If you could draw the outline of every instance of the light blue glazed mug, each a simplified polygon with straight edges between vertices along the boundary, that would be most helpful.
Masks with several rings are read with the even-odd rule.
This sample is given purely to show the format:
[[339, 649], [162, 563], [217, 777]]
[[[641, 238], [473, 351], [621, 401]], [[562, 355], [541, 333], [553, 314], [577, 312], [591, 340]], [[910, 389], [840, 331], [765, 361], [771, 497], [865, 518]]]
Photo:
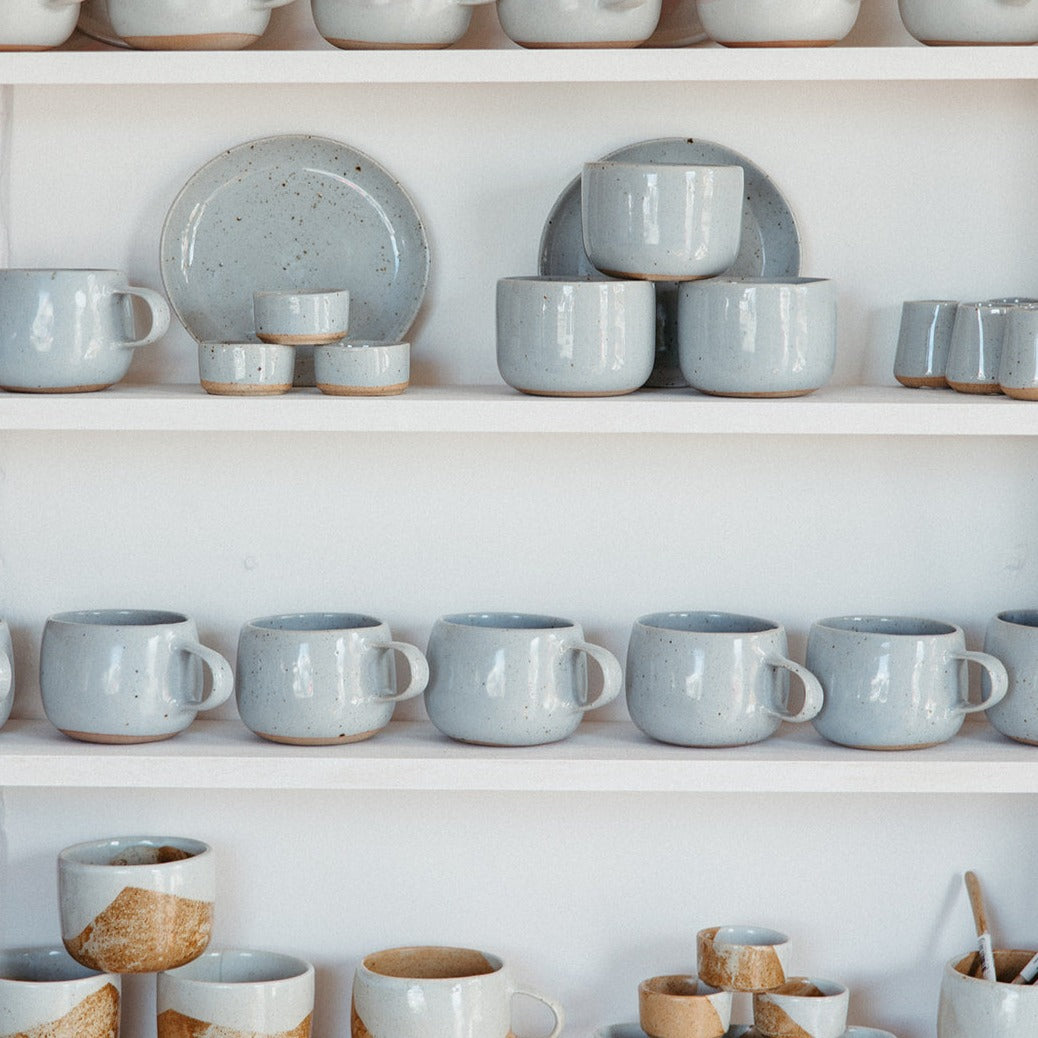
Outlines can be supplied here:
[[9, 628], [5, 620], [0, 620], [0, 729], [4, 725], [10, 716], [13, 705], [14, 695], [14, 671], [12, 642]]
[[[985, 633], [984, 650], [1001, 660], [1008, 672], [1008, 690], [1004, 698], [990, 708], [986, 717], [999, 732], [1019, 742], [1038, 746], [1038, 610], [1021, 609], [1001, 612], [989, 622]], [[985, 677], [984, 683], [987, 694], [989, 682]]]
[[903, 302], [893, 371], [898, 382], [909, 388], [941, 388], [947, 385], [945, 375], [947, 360], [958, 303], [951, 300], [912, 300]]

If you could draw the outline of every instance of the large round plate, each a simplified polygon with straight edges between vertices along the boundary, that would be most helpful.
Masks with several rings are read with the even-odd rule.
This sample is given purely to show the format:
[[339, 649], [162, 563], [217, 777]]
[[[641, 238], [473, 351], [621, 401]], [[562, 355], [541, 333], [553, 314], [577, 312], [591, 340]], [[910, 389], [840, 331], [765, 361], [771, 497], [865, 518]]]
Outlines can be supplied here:
[[254, 338], [252, 299], [255, 290], [317, 290], [347, 288], [351, 294], [350, 335], [361, 339], [402, 340], [420, 309], [428, 277], [429, 255], [425, 231], [413, 203], [395, 179], [372, 158], [340, 142], [316, 136], [284, 135], [247, 142], [220, 154], [192, 175], [172, 204], [162, 229], [160, 261], [164, 285], [178, 318], [198, 341], [233, 341]]

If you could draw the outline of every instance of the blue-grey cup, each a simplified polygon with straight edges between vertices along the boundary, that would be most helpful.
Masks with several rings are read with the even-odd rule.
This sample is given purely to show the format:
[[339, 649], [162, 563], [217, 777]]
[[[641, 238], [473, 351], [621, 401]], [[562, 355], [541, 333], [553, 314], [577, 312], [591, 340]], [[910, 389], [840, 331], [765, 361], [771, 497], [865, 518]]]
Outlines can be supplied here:
[[0, 729], [4, 725], [10, 716], [13, 705], [14, 695], [14, 667], [12, 642], [9, 628], [5, 620], [0, 620]]
[[257, 337], [263, 342], [292, 346], [315, 345], [339, 341], [347, 334], [349, 322], [350, 294], [345, 288], [319, 291], [258, 291], [253, 294], [254, 324]]
[[[1023, 743], [1038, 745], [1038, 610], [1020, 609], [1001, 612], [989, 622], [985, 635], [984, 650], [1002, 661], [1008, 673], [1008, 689], [1004, 698], [989, 709], [987, 716], [991, 724], [1004, 735]], [[990, 683], [985, 679], [985, 694]]]
[[958, 303], [950, 300], [911, 300], [903, 303], [893, 372], [898, 382], [909, 388], [940, 388], [946, 386], [945, 370]]
[[[781, 625], [754, 617], [719, 612], [668, 612], [645, 615], [633, 624], [626, 663], [626, 696], [631, 719], [647, 735], [662, 742], [695, 747], [732, 746], [758, 742], [773, 734], [783, 721], [802, 722], [814, 718], [822, 707], [822, 690], [815, 676], [789, 658], [786, 633]], [[798, 677], [805, 694], [799, 711], [789, 708], [789, 674]]]
[[252, 396], [263, 395], [276, 395], [288, 392], [292, 387], [297, 349], [288, 345], [259, 342], [201, 342], [198, 347], [198, 357], [200, 384], [205, 391], [212, 395]]
[[[900, 616], [845, 616], [826, 619], [811, 625], [807, 648], [807, 666], [818, 678], [824, 690], [824, 706], [812, 724], [830, 742], [866, 749], [911, 749], [934, 745], [949, 740], [959, 731], [966, 715], [986, 710], [1005, 696], [1008, 683], [1006, 669], [998, 659], [988, 653], [967, 651], [962, 628], [940, 621]], [[983, 666], [990, 679], [987, 695], [979, 704], [969, 702], [968, 661]]]
[[338, 343], [316, 346], [314, 352], [314, 369], [317, 388], [325, 394], [355, 396], [377, 396], [398, 395], [408, 389], [410, 374], [410, 344], [406, 342], [392, 342], [368, 340], [346, 340]]
[[959, 392], [974, 394], [999, 394], [999, 375], [1007, 316], [1011, 307], [1000, 302], [985, 303], [961, 303], [957, 309], [946, 366], [946, 379], [949, 386]]
[[1012, 304], [1007, 315], [1004, 339], [998, 374], [999, 387], [1004, 394], [1016, 399], [1038, 400], [1038, 305], [1031, 303]]
[[[242, 720], [256, 734], [271, 741], [297, 745], [326, 745], [358, 741], [371, 737], [389, 723], [396, 703], [422, 694], [428, 679], [428, 666], [422, 653], [414, 646], [393, 639], [388, 625], [373, 616], [348, 613], [300, 613], [257, 618], [244, 624], [239, 635], [236, 672], [236, 700]], [[407, 688], [397, 692], [395, 653], [403, 655], [411, 671]]]
[[[554, 742], [569, 736], [578, 726], [586, 711], [605, 705], [619, 694], [624, 676], [618, 660], [604, 648], [587, 643], [580, 625], [566, 619], [545, 615], [494, 612], [455, 614], [442, 617], [434, 624], [427, 649], [430, 677], [424, 700], [431, 722], [444, 734], [459, 741], [496, 746], [526, 746]], [[603, 681], [599, 696], [588, 700], [587, 656], [602, 669]]]

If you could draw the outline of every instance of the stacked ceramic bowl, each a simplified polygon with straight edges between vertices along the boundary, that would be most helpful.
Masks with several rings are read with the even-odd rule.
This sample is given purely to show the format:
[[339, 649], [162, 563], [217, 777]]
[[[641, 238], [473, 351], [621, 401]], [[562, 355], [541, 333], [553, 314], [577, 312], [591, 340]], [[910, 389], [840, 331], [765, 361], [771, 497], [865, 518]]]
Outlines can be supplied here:
[[698, 13], [705, 31], [716, 42], [729, 47], [815, 47], [833, 45], [848, 35], [856, 22], [860, 7], [860, 0], [697, 0]]
[[1024, 45], [1038, 43], [1038, 5], [1031, 0], [899, 0], [899, 8], [902, 20], [909, 33], [922, 43], [929, 45]]

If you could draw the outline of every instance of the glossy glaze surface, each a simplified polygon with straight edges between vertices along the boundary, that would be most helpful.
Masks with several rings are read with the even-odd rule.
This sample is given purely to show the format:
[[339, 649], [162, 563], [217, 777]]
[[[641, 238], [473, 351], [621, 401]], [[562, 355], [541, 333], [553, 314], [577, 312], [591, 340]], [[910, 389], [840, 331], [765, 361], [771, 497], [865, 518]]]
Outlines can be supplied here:
[[590, 46], [635, 46], [647, 40], [657, 28], [661, 11], [661, 0], [498, 0], [498, 14], [503, 31], [515, 42], [527, 47]]
[[[998, 658], [1005, 666], [1008, 674], [1008, 691], [1002, 701], [992, 706], [987, 713], [988, 719], [997, 730], [1018, 741], [1038, 745], [1038, 610], [1023, 610], [1002, 611], [987, 624], [983, 650]], [[985, 695], [990, 684], [985, 675]]]
[[15, 691], [15, 680], [12, 643], [9, 626], [6, 621], [0, 619], [0, 729], [8, 719], [12, 709]]
[[203, 342], [198, 345], [199, 381], [206, 392], [216, 395], [269, 395], [287, 392], [291, 388], [296, 361], [295, 350], [290, 346], [251, 342], [223, 342], [215, 343]]
[[373, 3], [368, 0], [311, 0], [314, 20], [319, 32], [334, 45], [345, 48], [440, 48], [449, 46], [460, 40], [467, 30], [471, 21], [473, 7], [494, 0], [391, 0], [381, 3]]
[[1007, 315], [1001, 356], [998, 371], [998, 385], [1004, 394], [1019, 399], [1038, 399], [1038, 307], [1031, 302], [1011, 306]]
[[82, 0], [6, 0], [0, 7], [0, 50], [37, 50], [58, 46], [66, 41], [75, 29]]
[[908, 32], [918, 40], [928, 44], [1029, 44], [1038, 42], [1038, 2], [1034, 0], [898, 0], [901, 17]]
[[246, 46], [262, 36], [268, 26], [271, 9], [286, 5], [290, 0], [148, 0], [106, 0], [108, 19], [116, 36], [135, 47], [143, 49], [234, 49]]
[[952, 388], [962, 392], [982, 394], [999, 392], [998, 380], [1009, 304], [986, 303], [961, 303], [957, 309], [946, 366], [946, 381]]
[[698, 0], [698, 13], [705, 30], [712, 39], [729, 46], [808, 45], [830, 44], [841, 40], [850, 33], [858, 17], [861, 0]]
[[1009, 983], [1032, 956], [1032, 951], [1013, 951], [996, 949], [994, 953], [998, 982], [994, 983], [966, 975], [974, 955], [958, 956], [945, 965], [941, 980], [936, 1038], [1018, 1038], [1038, 1031], [1038, 986], [1025, 984], [1015, 985]]
[[650, 978], [640, 983], [638, 989], [640, 1024], [645, 1033], [653, 1038], [718, 1038], [729, 1029], [732, 1006], [732, 992], [719, 990], [700, 982], [693, 976], [667, 975]]
[[349, 291], [342, 289], [337, 290], [289, 291], [258, 291], [253, 294], [253, 310], [256, 335], [261, 341], [294, 345], [311, 345], [340, 340], [346, 335], [349, 325]]
[[791, 954], [791, 942], [786, 934], [766, 927], [739, 925], [714, 926], [700, 931], [696, 936], [698, 971], [700, 978], [714, 986], [728, 990], [751, 992], [777, 987], [785, 981]]
[[[846, 1026], [850, 991], [841, 984], [826, 979], [797, 977], [788, 979], [785, 984], [774, 990], [755, 993], [753, 999], [755, 1028], [766, 1038], [843, 1038]], [[808, 995], [797, 993], [805, 985], [819, 993]]]
[[410, 343], [387, 343], [357, 340], [349, 340], [343, 343], [316, 347], [314, 353], [316, 383], [321, 392], [344, 395], [390, 395], [402, 392], [408, 387], [410, 375]]
[[913, 300], [903, 302], [893, 371], [897, 380], [910, 388], [930, 387], [939, 388], [946, 385], [945, 375], [947, 360], [958, 303], [951, 300]]

